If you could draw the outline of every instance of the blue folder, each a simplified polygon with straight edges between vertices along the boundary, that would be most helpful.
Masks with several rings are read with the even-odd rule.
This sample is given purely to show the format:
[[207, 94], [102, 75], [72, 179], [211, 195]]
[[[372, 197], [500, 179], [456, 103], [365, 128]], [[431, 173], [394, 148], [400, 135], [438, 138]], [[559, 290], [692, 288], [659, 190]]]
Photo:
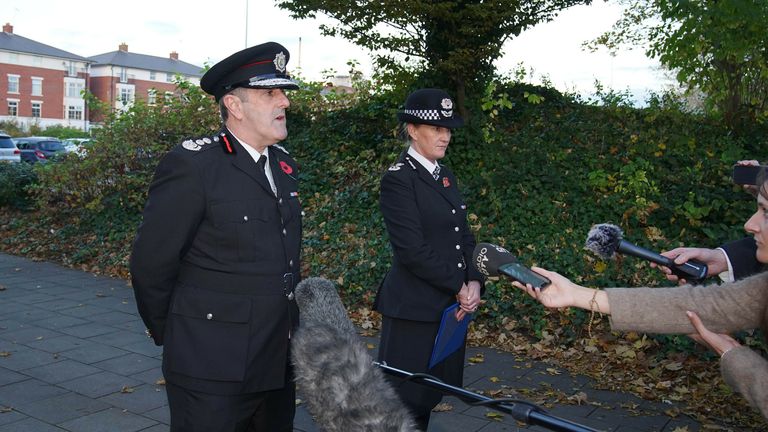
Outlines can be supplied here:
[[462, 345], [465, 339], [469, 323], [472, 318], [472, 314], [466, 314], [461, 322], [456, 320], [455, 313], [459, 306], [458, 302], [450, 306], [444, 310], [437, 335], [435, 341], [429, 365], [430, 369], [458, 350]]

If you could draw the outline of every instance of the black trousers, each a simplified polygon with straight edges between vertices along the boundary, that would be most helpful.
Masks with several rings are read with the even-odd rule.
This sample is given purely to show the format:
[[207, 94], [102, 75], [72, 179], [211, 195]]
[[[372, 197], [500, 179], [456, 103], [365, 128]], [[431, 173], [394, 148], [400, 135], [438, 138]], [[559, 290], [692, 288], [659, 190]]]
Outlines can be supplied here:
[[292, 432], [295, 412], [295, 384], [289, 381], [284, 388], [265, 392], [230, 395], [215, 395], [187, 389], [168, 383], [166, 385], [171, 421], [170, 432]]
[[[432, 368], [428, 368], [436, 334], [439, 328], [439, 322], [424, 322], [405, 320], [384, 316], [383, 315], [378, 356], [379, 361], [385, 361], [388, 365], [412, 373], [427, 373], [450, 385], [462, 387], [465, 345]], [[432, 409], [442, 400], [442, 393], [422, 384], [407, 382], [400, 378], [387, 376], [401, 399], [411, 412], [420, 430], [427, 430]]]

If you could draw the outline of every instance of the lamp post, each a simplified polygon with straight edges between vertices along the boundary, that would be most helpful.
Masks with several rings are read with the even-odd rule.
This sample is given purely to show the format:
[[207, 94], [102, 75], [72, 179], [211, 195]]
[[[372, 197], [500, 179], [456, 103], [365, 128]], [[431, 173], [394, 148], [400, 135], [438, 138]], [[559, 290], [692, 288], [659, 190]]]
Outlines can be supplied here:
[[249, 0], [245, 0], [246, 5], [245, 12], [245, 48], [249, 47], [248, 46], [248, 12]]

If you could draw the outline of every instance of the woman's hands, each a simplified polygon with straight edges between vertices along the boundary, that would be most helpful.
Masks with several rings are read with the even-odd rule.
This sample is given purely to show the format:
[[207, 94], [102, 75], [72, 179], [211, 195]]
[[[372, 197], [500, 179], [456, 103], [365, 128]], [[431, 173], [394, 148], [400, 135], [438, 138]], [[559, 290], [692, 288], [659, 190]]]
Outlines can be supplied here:
[[474, 313], [480, 304], [480, 296], [481, 290], [480, 281], [473, 280], [464, 284], [457, 295], [457, 300], [461, 306], [456, 312], [456, 317], [457, 321], [461, 321], [467, 313]]
[[698, 342], [707, 346], [721, 356], [731, 349], [741, 346], [735, 339], [728, 335], [712, 332], [706, 328], [700, 318], [695, 312], [687, 311], [686, 314], [691, 322], [697, 333], [688, 335]]

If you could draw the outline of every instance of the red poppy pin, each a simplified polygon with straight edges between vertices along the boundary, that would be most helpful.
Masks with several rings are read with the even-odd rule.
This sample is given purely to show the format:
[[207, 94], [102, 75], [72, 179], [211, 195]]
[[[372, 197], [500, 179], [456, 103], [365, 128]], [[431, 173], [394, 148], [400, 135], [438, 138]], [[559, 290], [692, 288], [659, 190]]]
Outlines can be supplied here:
[[292, 167], [285, 162], [284, 161], [280, 161], [280, 166], [284, 173], [290, 175], [293, 171]]
[[450, 182], [448, 178], [447, 177], [443, 177], [442, 181], [444, 188], [446, 188], [450, 187]]

